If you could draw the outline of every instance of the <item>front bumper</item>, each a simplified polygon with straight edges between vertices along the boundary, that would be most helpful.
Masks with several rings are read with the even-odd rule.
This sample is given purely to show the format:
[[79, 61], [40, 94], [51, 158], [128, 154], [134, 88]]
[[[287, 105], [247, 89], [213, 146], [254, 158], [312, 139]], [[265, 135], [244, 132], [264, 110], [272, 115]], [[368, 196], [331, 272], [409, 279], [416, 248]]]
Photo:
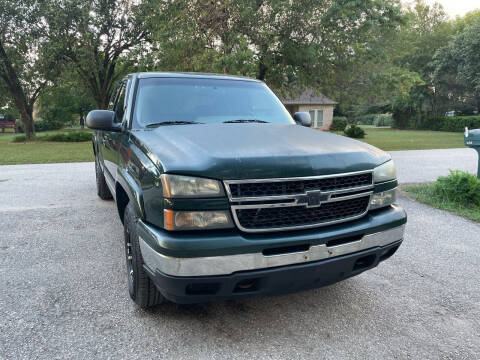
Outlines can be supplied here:
[[326, 286], [359, 274], [378, 265], [382, 261], [393, 255], [400, 245], [402, 241], [397, 241], [388, 245], [324, 260], [300, 264], [257, 270], [237, 272], [229, 275], [213, 276], [179, 277], [164, 274], [160, 272], [150, 273], [152, 279], [161, 293], [170, 301], [183, 304], [246, 298], [249, 297], [279, 295]]
[[344, 239], [329, 241], [321, 245], [305, 246], [279, 247], [277, 251], [282, 251], [282, 253], [273, 255], [266, 255], [265, 251], [256, 253], [188, 258], [179, 258], [162, 255], [149, 246], [145, 240], [140, 237], [140, 246], [144, 262], [151, 271], [178, 277], [185, 276], [205, 276], [228, 275], [236, 272], [262, 269], [322, 260], [377, 247], [383, 247], [403, 239], [404, 225], [381, 232], [365, 235], [361, 237], [348, 237]]
[[372, 267], [393, 254], [400, 245], [403, 238], [406, 216], [405, 212], [397, 205], [377, 211], [373, 211], [362, 219], [338, 225], [306, 231], [286, 232], [261, 235], [251, 235], [230, 232], [198, 233], [173, 233], [160, 230], [139, 221], [138, 228], [141, 249], [145, 268], [164, 296], [176, 302], [187, 303], [259, 295], [277, 294], [326, 285], [357, 274]]

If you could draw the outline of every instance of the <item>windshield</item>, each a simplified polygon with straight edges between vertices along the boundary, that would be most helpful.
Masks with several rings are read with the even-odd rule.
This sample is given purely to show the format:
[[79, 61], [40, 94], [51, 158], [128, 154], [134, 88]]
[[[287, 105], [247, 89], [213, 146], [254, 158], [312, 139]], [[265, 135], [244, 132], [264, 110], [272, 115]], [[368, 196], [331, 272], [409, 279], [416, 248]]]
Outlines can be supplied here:
[[189, 124], [204, 123], [202, 124], [248, 122], [261, 122], [288, 124], [294, 123], [289, 113], [269, 88], [263, 83], [250, 81], [194, 78], [146, 78], [139, 81], [134, 110], [134, 128], [158, 125]]

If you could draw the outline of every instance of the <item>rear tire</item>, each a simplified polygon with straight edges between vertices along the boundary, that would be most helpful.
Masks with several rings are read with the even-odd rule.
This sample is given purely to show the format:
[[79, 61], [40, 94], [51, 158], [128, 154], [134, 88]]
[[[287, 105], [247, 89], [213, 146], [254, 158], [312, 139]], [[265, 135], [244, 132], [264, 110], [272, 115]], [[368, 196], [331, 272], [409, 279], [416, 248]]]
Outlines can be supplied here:
[[124, 220], [124, 226], [125, 248], [129, 295], [139, 307], [146, 308], [160, 304], [164, 299], [152, 281], [148, 276], [143, 267], [144, 262], [141, 253], [138, 234], [136, 228], [137, 218], [131, 202], [125, 207]]
[[97, 157], [95, 157], [95, 165], [96, 179], [97, 193], [99, 197], [103, 200], [109, 200], [113, 198], [113, 197], [110, 191], [106, 182], [105, 176], [99, 164]]

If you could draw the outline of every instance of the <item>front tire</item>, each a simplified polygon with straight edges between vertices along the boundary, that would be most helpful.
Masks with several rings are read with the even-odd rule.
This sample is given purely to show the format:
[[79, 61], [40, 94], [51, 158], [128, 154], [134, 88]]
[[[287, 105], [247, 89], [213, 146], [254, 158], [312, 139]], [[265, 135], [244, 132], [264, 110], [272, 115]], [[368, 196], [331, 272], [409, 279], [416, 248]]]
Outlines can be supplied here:
[[109, 200], [113, 198], [113, 197], [107, 185], [106, 181], [105, 176], [100, 166], [99, 161], [96, 156], [95, 159], [95, 163], [96, 181], [97, 193], [99, 197], [103, 200]]
[[136, 226], [137, 218], [131, 202], [126, 207], [124, 215], [124, 226], [125, 248], [129, 295], [139, 307], [146, 308], [160, 304], [164, 299], [152, 281], [146, 273], [143, 267], [144, 262], [141, 253], [139, 241]]

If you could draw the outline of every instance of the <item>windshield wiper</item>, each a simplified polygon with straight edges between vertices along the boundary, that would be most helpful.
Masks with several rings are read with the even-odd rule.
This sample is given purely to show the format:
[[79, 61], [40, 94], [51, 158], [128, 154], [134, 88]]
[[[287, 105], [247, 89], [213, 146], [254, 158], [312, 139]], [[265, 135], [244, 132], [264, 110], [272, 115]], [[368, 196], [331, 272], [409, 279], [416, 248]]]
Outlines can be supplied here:
[[199, 124], [204, 124], [204, 123], [193, 121], [163, 121], [165, 122], [153, 123], [146, 125], [147, 129], [149, 127], [161, 126], [166, 125], [180, 125]]
[[223, 123], [268, 123], [268, 121], [261, 120], [255, 119], [236, 119], [238, 120], [233, 120], [223, 121]]

